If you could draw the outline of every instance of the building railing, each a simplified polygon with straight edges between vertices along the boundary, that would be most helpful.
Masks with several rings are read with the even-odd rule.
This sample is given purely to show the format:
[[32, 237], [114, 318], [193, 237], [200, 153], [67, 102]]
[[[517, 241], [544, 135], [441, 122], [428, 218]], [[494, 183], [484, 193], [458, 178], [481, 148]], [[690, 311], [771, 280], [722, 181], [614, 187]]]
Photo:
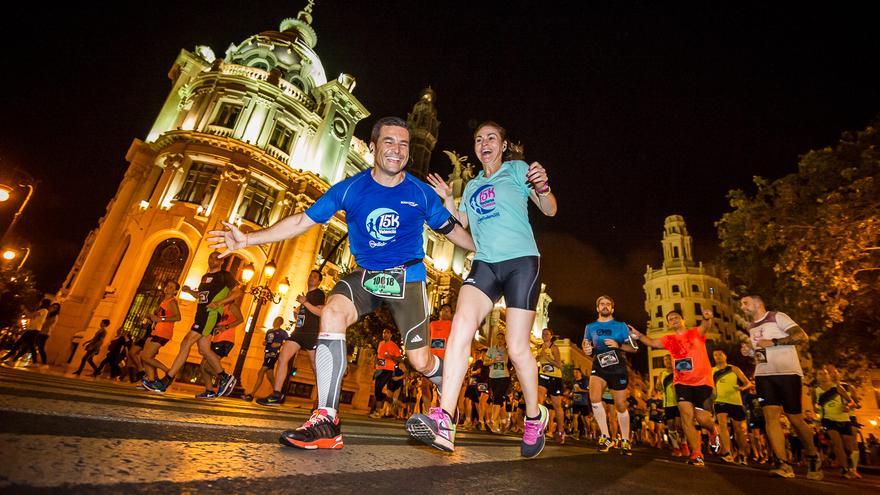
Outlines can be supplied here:
[[[264, 70], [252, 67], [224, 63], [220, 70], [221, 74], [228, 75], [245, 77], [251, 79], [264, 82], [268, 81], [270, 73]], [[292, 83], [282, 79], [278, 81], [278, 86], [284, 94], [292, 98], [310, 109], [313, 109], [314, 104], [309, 96]]]

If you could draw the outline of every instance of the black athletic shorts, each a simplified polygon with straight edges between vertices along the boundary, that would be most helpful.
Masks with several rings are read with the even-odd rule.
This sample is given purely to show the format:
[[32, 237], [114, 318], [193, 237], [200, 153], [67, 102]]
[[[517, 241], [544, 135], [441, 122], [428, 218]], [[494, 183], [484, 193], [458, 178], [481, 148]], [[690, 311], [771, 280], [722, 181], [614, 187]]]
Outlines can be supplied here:
[[403, 383], [403, 379], [398, 380], [390, 379], [387, 384], [386, 387], [389, 392], [394, 392], [401, 388], [401, 387]]
[[391, 370], [377, 370], [374, 378], [375, 380], [374, 393], [376, 401], [382, 401], [386, 400], [386, 396], [383, 390], [386, 386], [391, 380], [394, 372]]
[[615, 367], [611, 372], [598, 366], [597, 364], [597, 360], [594, 359], [591, 371], [591, 375], [602, 379], [606, 382], [609, 389], [618, 391], [627, 389], [628, 384], [628, 375], [625, 368], [619, 369]]
[[787, 414], [798, 414], [802, 413], [802, 404], [801, 400], [802, 392], [802, 377], [795, 374], [788, 375], [777, 375], [755, 376], [755, 383], [758, 396], [764, 400], [763, 406], [782, 406], [783, 411]]
[[822, 419], [821, 422], [822, 427], [830, 431], [837, 431], [841, 435], [846, 435], [853, 436], [853, 430], [852, 423], [848, 421], [846, 422], [840, 422], [827, 419]]
[[270, 370], [274, 369], [276, 363], [278, 359], [278, 354], [270, 356], [268, 355], [264, 356], [262, 367], [267, 369]]
[[400, 299], [387, 298], [374, 295], [363, 288], [362, 281], [364, 269], [357, 269], [339, 281], [331, 292], [331, 296], [335, 294], [340, 294], [351, 300], [355, 306], [358, 318], [375, 310], [382, 302], [386, 303], [403, 338], [403, 345], [406, 350], [414, 350], [430, 345], [429, 315], [425, 282], [409, 282], [405, 283], [404, 298]]
[[664, 420], [667, 421], [673, 420], [680, 417], [680, 412], [678, 406], [673, 406], [669, 407], [664, 407]]
[[234, 346], [234, 342], [223, 341], [225, 342], [215, 342], [211, 344], [211, 350], [221, 358], [228, 356]]
[[712, 405], [712, 396], [714, 391], [712, 387], [705, 385], [692, 386], [681, 384], [674, 384], [678, 402], [690, 402], [696, 408], [702, 409], [710, 412], [713, 410]]
[[563, 395], [563, 383], [561, 378], [557, 377], [549, 377], [543, 374], [539, 374], [538, 385], [545, 388], [549, 396], [558, 396]]
[[735, 421], [744, 421], [746, 418], [745, 408], [741, 405], [717, 402], [714, 405], [714, 410], [716, 415], [722, 413], [727, 414], [729, 418]]
[[474, 402], [479, 402], [480, 391], [479, 393], [477, 383], [472, 385], [468, 385], [465, 390], [464, 397]]
[[291, 341], [298, 343], [303, 350], [315, 350], [317, 345], [318, 334], [298, 331], [295, 330], [285, 339]]
[[490, 378], [489, 379], [489, 385], [491, 392], [490, 400], [492, 404], [500, 405], [505, 401], [511, 381], [510, 377]]
[[472, 285], [488, 296], [491, 301], [496, 302], [504, 295], [506, 307], [535, 311], [540, 291], [540, 284], [538, 280], [540, 269], [540, 256], [526, 256], [494, 263], [490, 263], [479, 260], [473, 261], [471, 270], [462, 285]]
[[158, 343], [161, 346], [159, 347], [163, 346], [168, 343], [170, 339], [165, 338], [154, 335], [150, 337], [150, 341]]
[[573, 404], [571, 408], [573, 414], [579, 414], [583, 416], [590, 416], [592, 413], [592, 408], [590, 404], [583, 405]]
[[200, 334], [204, 337], [213, 335], [216, 326], [222, 315], [222, 312], [214, 311], [209, 311], [206, 309], [201, 309], [202, 304], [197, 308], [194, 321], [190, 331]]
[[151, 336], [145, 336], [133, 343], [132, 347], [136, 346], [142, 348], [144, 347], [147, 341], [150, 337]]

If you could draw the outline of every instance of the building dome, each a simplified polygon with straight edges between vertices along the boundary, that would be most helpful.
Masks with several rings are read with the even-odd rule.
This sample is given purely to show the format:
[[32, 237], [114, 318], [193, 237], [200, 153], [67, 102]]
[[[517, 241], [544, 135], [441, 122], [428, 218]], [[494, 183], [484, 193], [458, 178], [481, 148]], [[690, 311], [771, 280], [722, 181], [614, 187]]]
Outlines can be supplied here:
[[238, 45], [231, 44], [226, 53], [225, 63], [250, 67], [270, 72], [280, 72], [280, 77], [296, 86], [308, 94], [315, 88], [327, 82], [326, 75], [321, 61], [314, 49], [317, 42], [317, 35], [311, 24], [312, 1], [296, 17], [283, 20], [278, 31], [265, 31], [246, 39]]

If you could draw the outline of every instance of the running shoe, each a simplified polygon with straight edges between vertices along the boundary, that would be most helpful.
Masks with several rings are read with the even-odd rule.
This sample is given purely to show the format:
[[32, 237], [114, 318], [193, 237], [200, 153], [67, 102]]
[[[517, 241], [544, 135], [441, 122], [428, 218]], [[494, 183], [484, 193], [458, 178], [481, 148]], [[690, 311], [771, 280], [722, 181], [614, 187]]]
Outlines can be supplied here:
[[775, 468], [770, 471], [770, 474], [773, 476], [785, 478], [795, 478], [795, 473], [791, 465], [785, 462], [780, 462]]
[[152, 381], [144, 382], [144, 387], [148, 390], [158, 393], [165, 393], [167, 389], [167, 385], [161, 380], [154, 380]]
[[278, 441], [283, 445], [309, 450], [322, 449], [343, 449], [343, 443], [340, 425], [338, 417], [330, 419], [325, 409], [318, 409], [312, 415], [302, 426], [294, 430], [289, 430], [282, 433]]
[[720, 437], [715, 429], [708, 433], [708, 445], [710, 449], [713, 454], [718, 454], [721, 448]]
[[554, 433], [554, 442], [560, 445], [563, 445], [565, 441], [565, 437], [564, 433], [558, 431]]
[[732, 454], [728, 452], [728, 453], [721, 455], [721, 460], [727, 463], [736, 463], [736, 460]]
[[739, 458], [737, 461], [738, 464], [742, 466], [747, 466], [749, 465], [747, 456], [739, 456]]
[[808, 471], [806, 477], [811, 480], [822, 480], [824, 477], [821, 467], [818, 454], [813, 456], [807, 456]]
[[248, 402], [252, 402], [254, 399], [253, 395], [249, 394], [245, 394], [242, 398], [244, 401]]
[[232, 375], [227, 374], [225, 377], [221, 378], [220, 382], [218, 385], [217, 397], [221, 397], [229, 395], [233, 390], [238, 380]]
[[199, 394], [195, 395], [195, 398], [200, 399], [215, 399], [218, 397], [217, 393], [213, 392], [214, 391], [205, 390], [205, 391]]
[[612, 447], [614, 443], [608, 436], [602, 435], [598, 441], [598, 451], [604, 453], [608, 452]]
[[255, 402], [260, 405], [267, 406], [280, 406], [283, 402], [284, 398], [281, 394], [274, 392], [266, 397], [262, 398], [258, 398]]
[[631, 456], [632, 454], [632, 448], [631, 443], [627, 440], [621, 440], [619, 446], [620, 450], [620, 454], [623, 455]]
[[671, 455], [674, 457], [681, 457], [682, 455], [682, 453], [680, 449], [678, 448], [674, 448]]
[[686, 442], [681, 444], [681, 452], [682, 456], [686, 457], [690, 457], [691, 454], [690, 449], [687, 443]]
[[524, 431], [521, 443], [521, 456], [528, 458], [533, 458], [538, 456], [543, 450], [545, 443], [544, 431], [549, 421], [549, 412], [545, 406], [539, 404], [539, 417], [533, 420], [527, 419], [524, 422]]
[[374, 412], [368, 415], [368, 417], [375, 419], [381, 419], [382, 417], [382, 416], [381, 412], [377, 411], [374, 411]]
[[687, 462], [687, 464], [692, 465], [696, 467], [705, 467], [705, 463], [703, 458], [702, 455], [695, 455], [697, 456], [692, 456]]
[[432, 407], [429, 411], [428, 415], [415, 414], [408, 419], [405, 426], [411, 437], [425, 444], [443, 451], [454, 452], [454, 441], [456, 430], [456, 426], [449, 415], [441, 407]]

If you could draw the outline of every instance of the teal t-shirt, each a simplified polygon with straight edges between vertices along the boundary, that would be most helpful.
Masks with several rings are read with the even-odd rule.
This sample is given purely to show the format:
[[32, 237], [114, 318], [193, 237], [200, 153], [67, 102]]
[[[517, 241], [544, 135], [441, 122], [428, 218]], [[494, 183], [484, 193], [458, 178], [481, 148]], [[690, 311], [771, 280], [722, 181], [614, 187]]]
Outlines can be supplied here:
[[[489, 363], [490, 361], [490, 378], [504, 378], [510, 376], [507, 367], [508, 356], [506, 348], [493, 346], [488, 349], [487, 355]], [[499, 362], [495, 363], [491, 363], [497, 356], [503, 359]]]
[[530, 191], [526, 178], [528, 165], [524, 160], [505, 161], [492, 177], [486, 178], [483, 171], [468, 182], [463, 193], [459, 210], [467, 212], [470, 231], [477, 249], [474, 259], [491, 263], [495, 263], [526, 256], [540, 256], [528, 218], [528, 204]]

